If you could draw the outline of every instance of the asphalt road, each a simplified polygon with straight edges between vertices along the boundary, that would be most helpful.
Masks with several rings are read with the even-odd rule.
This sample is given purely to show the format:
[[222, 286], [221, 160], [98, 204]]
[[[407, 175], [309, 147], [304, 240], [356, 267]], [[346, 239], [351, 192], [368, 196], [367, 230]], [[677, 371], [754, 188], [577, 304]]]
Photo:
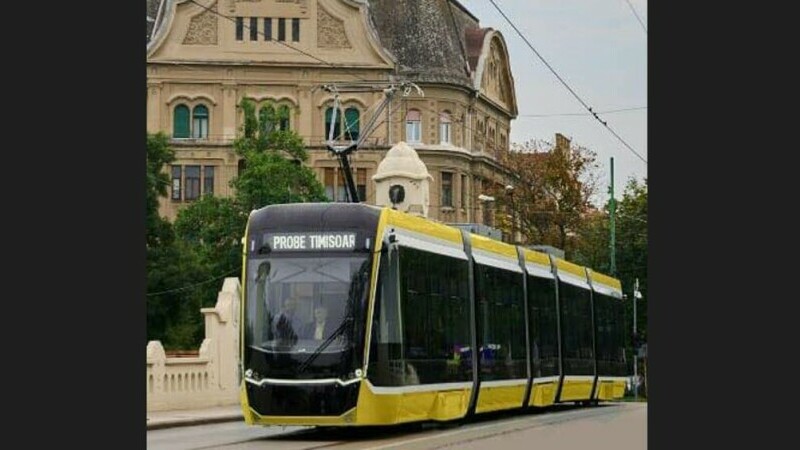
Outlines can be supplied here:
[[254, 449], [301, 450], [324, 448], [334, 450], [348, 450], [431, 449], [455, 446], [460, 449], [530, 449], [534, 442], [537, 449], [579, 450], [587, 449], [644, 450], [647, 446], [647, 403], [618, 403], [591, 407], [557, 406], [544, 411], [519, 413], [501, 413], [482, 417], [467, 423], [440, 424], [436, 423], [417, 424], [394, 427], [361, 428], [289, 427], [253, 427], [236, 422], [154, 430], [147, 431], [147, 449], [154, 450], [222, 449], [229, 450]]

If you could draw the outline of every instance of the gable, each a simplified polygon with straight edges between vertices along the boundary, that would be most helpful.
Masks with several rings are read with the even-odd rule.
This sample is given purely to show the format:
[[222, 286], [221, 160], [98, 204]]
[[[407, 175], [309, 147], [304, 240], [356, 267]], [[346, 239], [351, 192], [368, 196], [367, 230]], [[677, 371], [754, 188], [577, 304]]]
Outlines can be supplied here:
[[286, 64], [310, 66], [329, 66], [313, 57], [338, 65], [375, 68], [390, 68], [395, 64], [386, 51], [379, 45], [368, 19], [366, 0], [195, 0], [165, 0], [163, 15], [159, 28], [148, 45], [148, 62], [169, 62], [252, 63]]
[[495, 30], [485, 34], [482, 48], [475, 72], [475, 89], [478, 89], [483, 96], [510, 112], [513, 117], [517, 115], [517, 108], [513, 77], [511, 72], [507, 47], [501, 34]]

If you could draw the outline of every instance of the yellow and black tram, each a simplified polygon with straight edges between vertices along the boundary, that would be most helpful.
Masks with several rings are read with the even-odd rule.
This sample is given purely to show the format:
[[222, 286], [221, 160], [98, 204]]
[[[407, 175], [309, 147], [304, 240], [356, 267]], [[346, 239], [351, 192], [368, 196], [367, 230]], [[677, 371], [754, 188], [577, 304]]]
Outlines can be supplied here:
[[361, 204], [334, 203], [272, 205], [251, 213], [245, 236], [241, 350], [241, 402], [246, 423], [272, 425], [386, 425], [428, 420], [449, 421], [487, 412], [566, 402], [593, 402], [623, 397], [627, 372], [622, 294], [620, 281], [555, 257], [508, 244], [398, 211]]

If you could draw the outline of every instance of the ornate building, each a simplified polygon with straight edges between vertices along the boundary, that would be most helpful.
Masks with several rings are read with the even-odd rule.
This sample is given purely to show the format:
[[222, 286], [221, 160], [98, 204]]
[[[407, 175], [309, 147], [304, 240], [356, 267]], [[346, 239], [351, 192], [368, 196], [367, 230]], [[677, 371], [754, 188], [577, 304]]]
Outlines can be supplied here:
[[168, 170], [173, 179], [168, 198], [161, 201], [161, 213], [172, 220], [180, 207], [207, 193], [224, 196], [233, 194], [227, 182], [238, 173], [239, 161], [231, 146], [243, 120], [239, 102], [248, 97], [260, 108], [270, 106], [289, 112], [289, 118], [274, 125], [296, 130], [309, 148], [309, 162], [332, 200], [345, 200], [344, 181], [335, 158], [326, 151], [325, 140], [330, 127], [349, 138], [357, 136], [383, 98], [382, 92], [343, 93], [336, 123], [331, 123], [333, 95], [319, 87], [323, 84], [407, 80], [419, 84], [425, 95], [396, 96], [380, 116], [379, 125], [352, 159], [356, 183], [366, 203], [375, 203], [376, 195], [371, 179], [388, 149], [403, 140], [415, 149], [431, 174], [429, 217], [445, 222], [483, 222], [491, 220], [478, 196], [501, 177], [495, 158], [509, 148], [510, 122], [518, 113], [506, 42], [498, 31], [480, 26], [478, 19], [456, 0], [148, 0], [147, 89], [147, 131], [162, 131], [171, 136], [177, 159]]

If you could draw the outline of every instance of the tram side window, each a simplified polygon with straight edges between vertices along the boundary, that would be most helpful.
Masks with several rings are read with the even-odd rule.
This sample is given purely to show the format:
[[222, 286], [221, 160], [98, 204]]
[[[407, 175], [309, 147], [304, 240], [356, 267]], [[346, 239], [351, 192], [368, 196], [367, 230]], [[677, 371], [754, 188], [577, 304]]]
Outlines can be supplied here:
[[475, 272], [478, 315], [481, 380], [519, 379], [527, 377], [527, 357], [526, 353], [523, 288], [523, 279], [521, 274], [493, 267], [476, 264]]
[[597, 345], [597, 359], [598, 375], [611, 376], [625, 376], [627, 367], [625, 353], [624, 328], [624, 305], [621, 300], [607, 295], [595, 292], [594, 296]]
[[392, 255], [384, 256], [381, 263], [380, 281], [373, 319], [373, 328], [370, 358], [369, 378], [375, 385], [388, 386], [465, 381], [471, 380], [471, 361], [469, 357], [469, 331], [468, 270], [467, 261], [401, 246], [396, 266], [392, 260]]
[[562, 336], [564, 375], [594, 375], [593, 334], [591, 316], [591, 295], [589, 290], [559, 280], [559, 294], [561, 310]]
[[598, 375], [607, 376], [612, 375], [614, 360], [613, 362], [614, 353], [613, 344], [614, 338], [612, 333], [613, 321], [613, 299], [598, 292], [594, 292], [595, 320], [595, 334], [597, 341], [597, 367]]
[[628, 372], [626, 354], [626, 326], [624, 304], [621, 299], [613, 299], [613, 305], [614, 323], [613, 330], [614, 342], [613, 347], [614, 355], [613, 359], [615, 362], [612, 375], [619, 376], [626, 376]]
[[531, 351], [533, 363], [534, 377], [546, 377], [558, 374], [558, 335], [555, 284], [554, 280], [550, 279], [528, 276], [528, 302], [530, 310], [531, 324]]

